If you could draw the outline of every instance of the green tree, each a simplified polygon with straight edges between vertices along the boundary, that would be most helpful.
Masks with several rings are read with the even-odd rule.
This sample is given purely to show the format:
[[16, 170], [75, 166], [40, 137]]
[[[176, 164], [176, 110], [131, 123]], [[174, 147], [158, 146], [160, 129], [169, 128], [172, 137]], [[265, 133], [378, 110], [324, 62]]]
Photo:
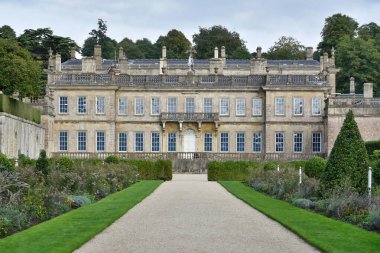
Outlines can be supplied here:
[[358, 23], [352, 18], [346, 15], [343, 15], [339, 13], [325, 19], [325, 23], [321, 33], [322, 39], [318, 46], [318, 49], [320, 53], [326, 52], [331, 53], [332, 47], [336, 48], [340, 40], [347, 36], [352, 38], [356, 35], [356, 31], [358, 27]]
[[301, 43], [295, 39], [296, 38], [283, 36], [279, 38], [277, 42], [275, 42], [274, 46], [270, 47], [266, 55], [267, 59], [286, 60], [300, 60], [305, 59], [305, 46], [301, 45]]
[[216, 47], [220, 48], [225, 45], [226, 50], [227, 58], [231, 58], [250, 59], [251, 56], [245, 45], [245, 43], [240, 37], [239, 33], [235, 32], [231, 32], [226, 28], [220, 25], [216, 25], [209, 28], [205, 28], [199, 27], [199, 33], [193, 34], [193, 39], [194, 47], [197, 52], [196, 57], [202, 59], [206, 59], [214, 57], [214, 48]]
[[49, 174], [50, 173], [50, 169], [49, 162], [47, 158], [46, 152], [45, 150], [41, 150], [39, 156], [39, 157], [36, 162], [36, 170], [41, 171], [45, 176]]
[[356, 84], [361, 84], [357, 86], [356, 93], [361, 93], [363, 90], [363, 83], [368, 82], [374, 83], [374, 90], [377, 91], [380, 84], [380, 53], [375, 43], [375, 40], [371, 39], [366, 40], [361, 38], [353, 38], [346, 36], [338, 43], [336, 53], [336, 65], [342, 70], [337, 73], [337, 92], [349, 92], [349, 78], [354, 76]]
[[161, 50], [154, 46], [150, 40], [146, 38], [142, 38], [144, 39], [137, 40], [135, 44], [140, 51], [144, 54], [144, 58], [149, 59], [160, 58], [160, 54]]
[[160, 56], [161, 48], [166, 45], [167, 51], [167, 58], [179, 59], [183, 59], [188, 57], [188, 54], [185, 52], [190, 49], [191, 45], [190, 41], [188, 40], [182, 32], [175, 29], [173, 29], [168, 32], [166, 36], [161, 36], [159, 37], [154, 45], [156, 48], [156, 55]]
[[371, 23], [363, 25], [358, 28], [358, 33], [359, 37], [366, 40], [371, 39], [376, 39], [379, 35], [380, 37], [380, 26], [373, 22], [371, 22]]
[[103, 19], [98, 19], [98, 28], [96, 29], [92, 29], [90, 33], [89, 32], [90, 37], [87, 38], [84, 42], [82, 49], [82, 55], [85, 56], [93, 56], [94, 52], [94, 47], [97, 43], [101, 46], [102, 50], [102, 58], [108, 59], [112, 59], [115, 58], [117, 49], [117, 42], [106, 35], [107, 30], [107, 26], [106, 21], [102, 20]]
[[17, 92], [18, 92], [20, 98], [27, 97], [34, 97], [39, 95], [41, 91], [39, 86], [41, 74], [40, 64], [32, 59], [31, 54], [27, 50], [22, 48], [13, 40], [0, 39], [0, 88], [3, 93], [7, 95], [12, 95]]
[[0, 38], [7, 39], [16, 39], [16, 34], [14, 30], [9, 26], [7, 25], [2, 25], [4, 26], [0, 27]]
[[132, 59], [140, 59], [145, 58], [145, 56], [143, 52], [140, 49], [132, 40], [128, 38], [124, 38], [123, 40], [118, 43], [118, 47], [122, 47], [127, 58]]
[[333, 191], [342, 187], [348, 181], [349, 181], [353, 190], [362, 193], [366, 192], [367, 186], [367, 173], [369, 165], [369, 161], [365, 146], [357, 125], [355, 121], [353, 112], [350, 110], [347, 114], [342, 127], [338, 135], [333, 148], [329, 156], [325, 170], [322, 175], [320, 183], [320, 193], [325, 196], [329, 196]]

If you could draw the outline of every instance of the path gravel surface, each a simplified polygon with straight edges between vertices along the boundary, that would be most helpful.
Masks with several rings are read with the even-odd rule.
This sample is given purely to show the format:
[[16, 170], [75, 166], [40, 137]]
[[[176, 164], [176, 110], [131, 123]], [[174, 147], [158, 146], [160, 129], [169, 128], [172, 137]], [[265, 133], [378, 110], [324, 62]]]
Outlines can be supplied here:
[[216, 182], [207, 182], [207, 175], [185, 175], [179, 174], [173, 176], [173, 180], [162, 184], [157, 190], [110, 226], [74, 252], [80, 253], [113, 252], [166, 252], [263, 252], [267, 253], [274, 252], [319, 252], [297, 236], [276, 222], [268, 218], [232, 195]]

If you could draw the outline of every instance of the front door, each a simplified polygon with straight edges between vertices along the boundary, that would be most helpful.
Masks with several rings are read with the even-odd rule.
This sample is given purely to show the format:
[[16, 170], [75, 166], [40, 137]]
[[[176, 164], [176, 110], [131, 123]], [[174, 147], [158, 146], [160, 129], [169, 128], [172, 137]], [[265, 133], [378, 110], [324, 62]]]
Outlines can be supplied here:
[[185, 131], [183, 141], [183, 152], [195, 152], [196, 148], [196, 135], [194, 130], [190, 129], [189, 129]]

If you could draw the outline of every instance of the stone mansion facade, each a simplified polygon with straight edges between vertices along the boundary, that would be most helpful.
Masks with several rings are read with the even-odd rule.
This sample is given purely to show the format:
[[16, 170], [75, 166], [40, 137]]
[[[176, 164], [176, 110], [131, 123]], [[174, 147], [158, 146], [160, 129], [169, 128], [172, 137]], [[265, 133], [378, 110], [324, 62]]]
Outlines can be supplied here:
[[[317, 155], [323, 156], [328, 153], [336, 136], [329, 136], [328, 129], [335, 127], [329, 126], [328, 105], [337, 105], [334, 114], [337, 119], [334, 124], [339, 125], [345, 109], [340, 110], [335, 95], [335, 77], [338, 70], [335, 66], [334, 52], [330, 57], [325, 53], [318, 62], [312, 59], [313, 49], [307, 48], [305, 60], [266, 60], [261, 55], [261, 48], [257, 48], [257, 57], [247, 60], [237, 60], [227, 59], [225, 47], [214, 49], [214, 58], [207, 60], [193, 59], [191, 51], [188, 60], [176, 59], [167, 59], [165, 46], [160, 59], [128, 59], [120, 48], [118, 60], [101, 59], [101, 48], [97, 45], [94, 49], [94, 57], [75, 58], [75, 51], [70, 60], [61, 63], [60, 55], [50, 55], [48, 74], [48, 90], [47, 99], [50, 105], [44, 108], [43, 124], [46, 130], [45, 147], [51, 155], [101, 156], [112, 153], [128, 156], [136, 156], [140, 154], [153, 156], [172, 155], [197, 156], [218, 155], [222, 156], [271, 159], [292, 158], [296, 159]], [[369, 83], [366, 92], [372, 90]], [[344, 97], [346, 103], [351, 97]]]

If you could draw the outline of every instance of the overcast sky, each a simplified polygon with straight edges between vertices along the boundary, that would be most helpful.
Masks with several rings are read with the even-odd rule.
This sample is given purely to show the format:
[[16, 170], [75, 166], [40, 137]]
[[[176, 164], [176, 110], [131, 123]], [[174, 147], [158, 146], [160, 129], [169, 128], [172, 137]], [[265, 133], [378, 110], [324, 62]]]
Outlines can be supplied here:
[[97, 19], [101, 18], [107, 21], [108, 29], [108, 36], [119, 41], [125, 37], [135, 40], [145, 37], [155, 42], [159, 35], [165, 35], [169, 30], [174, 28], [182, 31], [191, 42], [192, 35], [198, 32], [200, 27], [209, 27], [213, 25], [222, 25], [233, 31], [238, 32], [251, 52], [255, 50], [257, 46], [262, 46], [265, 51], [281, 36], [293, 36], [304, 45], [316, 47], [320, 39], [320, 34], [326, 17], [339, 13], [345, 14], [355, 19], [360, 25], [372, 22], [380, 23], [380, 0], [364, 0], [360, 1], [346, 0], [251, 0], [222, 0], [218, 1], [196, 0], [107, 0], [0, 0], [0, 26], [6, 24], [11, 26], [18, 35], [25, 29], [32, 29], [50, 27], [56, 35], [70, 37], [76, 41], [81, 47], [88, 36], [89, 31], [97, 26]]

